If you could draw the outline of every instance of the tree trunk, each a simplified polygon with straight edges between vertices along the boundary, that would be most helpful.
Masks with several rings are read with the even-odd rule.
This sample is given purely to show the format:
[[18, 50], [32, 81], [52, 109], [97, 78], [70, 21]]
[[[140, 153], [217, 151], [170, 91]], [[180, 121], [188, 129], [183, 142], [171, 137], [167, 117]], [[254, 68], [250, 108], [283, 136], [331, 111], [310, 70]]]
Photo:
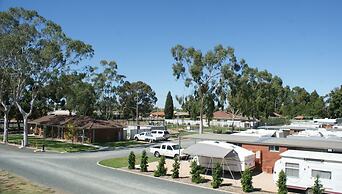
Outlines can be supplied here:
[[23, 142], [24, 140], [23, 144], [23, 147], [26, 147], [28, 144], [28, 124], [27, 126], [28, 116], [26, 115], [24, 116], [23, 117], [23, 123], [24, 127], [23, 136]]
[[4, 121], [3, 125], [4, 129], [3, 136], [3, 141], [6, 145], [8, 142], [8, 127], [9, 127], [8, 123], [9, 109], [5, 109], [4, 114]]
[[204, 97], [203, 94], [201, 98], [200, 113], [200, 123], [199, 134], [203, 134], [203, 107], [204, 101]]

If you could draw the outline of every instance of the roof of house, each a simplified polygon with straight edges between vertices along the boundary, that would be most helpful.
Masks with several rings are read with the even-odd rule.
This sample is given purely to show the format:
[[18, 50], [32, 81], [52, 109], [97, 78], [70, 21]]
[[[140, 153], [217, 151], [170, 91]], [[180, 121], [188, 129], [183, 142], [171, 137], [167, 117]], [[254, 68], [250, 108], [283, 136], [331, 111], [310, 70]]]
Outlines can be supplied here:
[[89, 129], [93, 129], [114, 128], [123, 128], [123, 126], [113, 121], [95, 119], [88, 116], [76, 116], [56, 115], [49, 115], [30, 121], [29, 123], [41, 125], [58, 126], [63, 127], [67, 125], [67, 124], [71, 122], [74, 126], [78, 128]]
[[165, 115], [164, 111], [156, 111], [158, 112], [153, 112], [149, 115], [153, 116], [164, 117]]
[[306, 159], [327, 161], [342, 162], [342, 156], [341, 154], [331, 153], [326, 153], [309, 151], [293, 150], [289, 150], [279, 154], [283, 157], [289, 158], [293, 158]]
[[233, 120], [231, 119], [238, 120], [250, 120], [246, 117], [244, 117], [240, 115], [234, 115], [233, 113], [222, 111], [217, 111], [213, 113], [213, 117], [214, 119], [225, 120]]
[[335, 152], [342, 152], [342, 141], [330, 140], [320, 140], [307, 138], [307, 139], [286, 138], [266, 137], [245, 136], [222, 134], [197, 134], [193, 135], [186, 136], [194, 139], [209, 140], [219, 141], [223, 141], [231, 143], [249, 144], [256, 145], [270, 145], [281, 146], [290, 148], [294, 148], [301, 149], [299, 148], [312, 149], [323, 150], [327, 151], [327, 150]]

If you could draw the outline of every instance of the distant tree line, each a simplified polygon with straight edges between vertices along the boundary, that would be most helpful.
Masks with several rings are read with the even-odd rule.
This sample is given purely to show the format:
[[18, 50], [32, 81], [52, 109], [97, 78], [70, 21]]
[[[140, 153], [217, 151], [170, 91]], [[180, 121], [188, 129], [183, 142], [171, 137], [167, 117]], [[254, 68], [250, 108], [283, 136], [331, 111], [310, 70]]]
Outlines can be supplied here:
[[342, 117], [342, 86], [335, 89], [325, 96], [320, 96], [316, 90], [310, 93], [305, 88], [297, 87], [291, 87], [284, 85], [281, 78], [272, 74], [266, 70], [250, 67], [244, 59], [238, 60], [235, 55], [234, 49], [230, 47], [225, 48], [221, 45], [218, 45], [213, 49], [204, 54], [199, 50], [192, 47], [188, 48], [178, 45], [171, 49], [171, 53], [175, 60], [173, 67], [173, 75], [178, 79], [183, 79], [185, 86], [190, 88], [194, 94], [184, 97], [176, 96], [177, 101], [185, 111], [189, 112], [191, 118], [195, 119], [199, 117], [202, 119], [204, 115], [210, 121], [215, 110], [224, 110], [251, 118], [261, 119], [262, 118], [268, 118], [276, 113], [288, 118], [292, 118], [299, 115], [306, 117], [318, 118], [325, 117], [337, 118]]

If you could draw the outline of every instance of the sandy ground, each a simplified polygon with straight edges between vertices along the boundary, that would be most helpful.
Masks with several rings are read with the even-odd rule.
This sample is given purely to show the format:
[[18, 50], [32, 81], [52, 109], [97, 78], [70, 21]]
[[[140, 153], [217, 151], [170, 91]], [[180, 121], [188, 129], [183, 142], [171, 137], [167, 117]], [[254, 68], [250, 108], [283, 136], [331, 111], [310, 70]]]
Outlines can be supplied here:
[[[253, 184], [254, 188], [262, 189], [263, 191], [272, 192], [277, 192], [277, 188], [275, 183], [273, 183], [272, 174], [262, 173], [259, 174], [254, 176], [253, 177]], [[232, 179], [230, 175], [226, 175], [224, 176], [229, 178], [224, 178], [223, 184], [232, 186], [237, 187], [241, 187], [240, 178], [239, 174], [234, 174], [236, 175], [233, 175], [236, 180]], [[180, 178], [183, 178], [190, 177], [190, 162], [188, 161], [181, 161], [180, 174]], [[174, 161], [171, 159], [166, 159], [166, 165], [168, 172], [166, 173], [171, 174], [172, 174], [171, 169], [172, 171], [172, 165]], [[153, 163], [149, 163], [148, 171], [153, 171], [157, 168], [158, 162], [151, 162]], [[205, 179], [211, 180], [213, 178], [209, 175], [204, 175]]]

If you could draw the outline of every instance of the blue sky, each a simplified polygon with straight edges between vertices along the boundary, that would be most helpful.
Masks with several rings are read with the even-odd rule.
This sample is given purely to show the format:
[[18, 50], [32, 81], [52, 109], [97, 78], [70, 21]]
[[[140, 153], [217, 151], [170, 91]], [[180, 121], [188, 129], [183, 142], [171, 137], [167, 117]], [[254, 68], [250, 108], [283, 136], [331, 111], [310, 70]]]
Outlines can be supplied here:
[[342, 1], [305, 0], [279, 1], [275, 0], [265, 1], [230, 1], [226, 0], [202, 1], [185, 1], [181, 0], [167, 1], [140, 1], [124, 0], [120, 1], [80, 0], [0, 0], [0, 11], [16, 6], [37, 10], [41, 15], [61, 25], [66, 34], [73, 38], [82, 40], [92, 45], [95, 51], [95, 56], [91, 59], [81, 63], [97, 65], [101, 59], [115, 60], [118, 64], [120, 73], [126, 75], [128, 81], [134, 81], [141, 80], [147, 83], [156, 91], [158, 99], [157, 106], [163, 107], [168, 90], [174, 95], [189, 93], [189, 89], [185, 88], [182, 81], [176, 81], [172, 74], [172, 66], [173, 60], [169, 49], [179, 43], [185, 46], [193, 46], [205, 52], [218, 44], [235, 48], [237, 56], [246, 60], [251, 66], [269, 70], [272, 73], [280, 76], [286, 85], [304, 87], [310, 92], [316, 89], [322, 96], [342, 84], [342, 65], [341, 61], [342, 51]]

